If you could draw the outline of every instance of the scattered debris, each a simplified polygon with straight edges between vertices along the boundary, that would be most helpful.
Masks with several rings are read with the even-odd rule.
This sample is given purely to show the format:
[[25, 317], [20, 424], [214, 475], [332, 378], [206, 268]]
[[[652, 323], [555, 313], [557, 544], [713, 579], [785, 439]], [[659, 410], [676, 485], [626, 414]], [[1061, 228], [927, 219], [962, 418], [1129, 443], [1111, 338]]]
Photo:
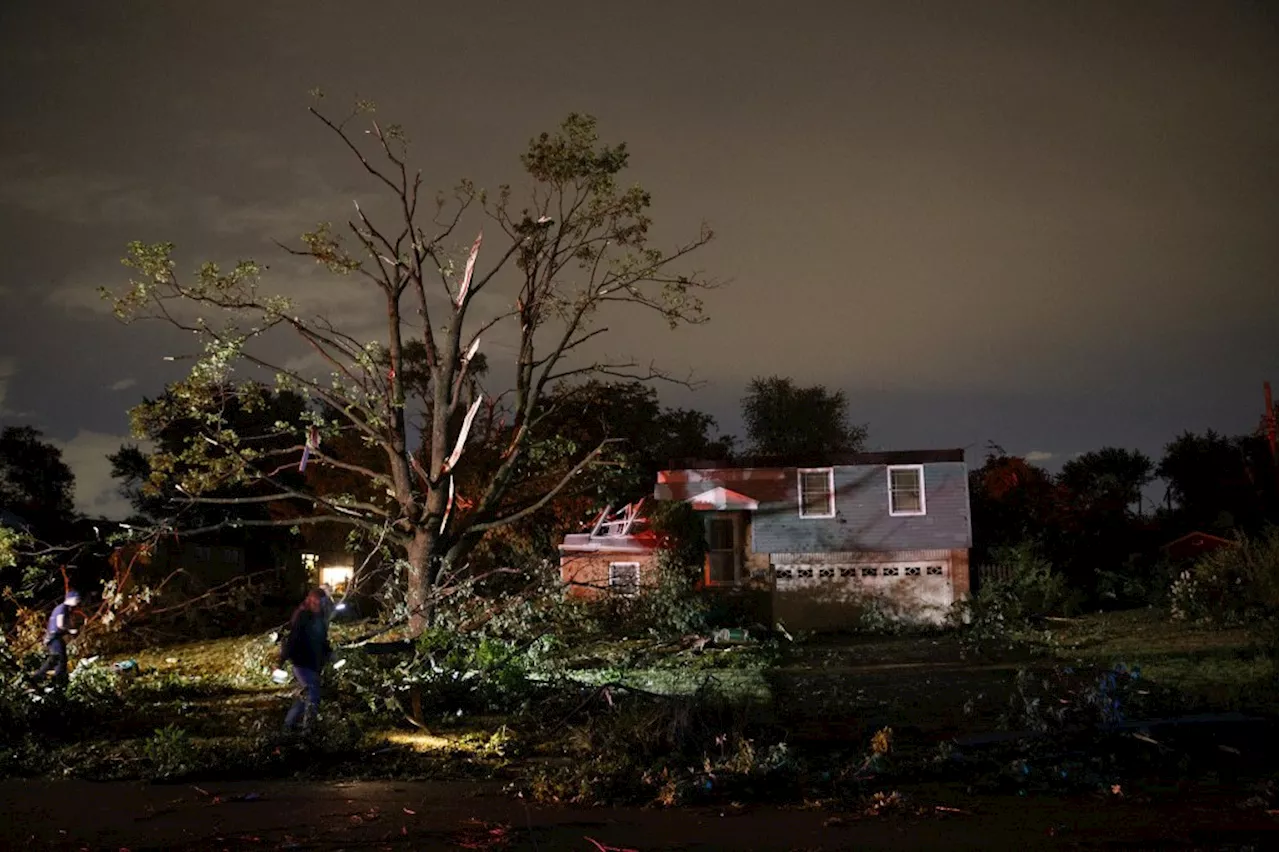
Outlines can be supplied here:
[[749, 632], [746, 628], [722, 628], [714, 631], [712, 637], [713, 641], [718, 645], [735, 644], [744, 644], [752, 642]]
[[453, 842], [463, 849], [484, 850], [495, 850], [507, 847], [511, 843], [510, 826], [501, 824], [490, 824], [478, 819], [473, 818], [467, 821], [467, 827], [453, 836]]
[[599, 852], [640, 852], [636, 849], [623, 847], [607, 846], [590, 837], [584, 837], [584, 839], [593, 844]]
[[1136, 739], [1156, 746], [1159, 748], [1163, 749], [1168, 748], [1144, 732], [1139, 731], [1131, 734]]
[[969, 816], [973, 816], [974, 815], [972, 811], [941, 805], [935, 805], [933, 809], [937, 812], [946, 813], [951, 813]]

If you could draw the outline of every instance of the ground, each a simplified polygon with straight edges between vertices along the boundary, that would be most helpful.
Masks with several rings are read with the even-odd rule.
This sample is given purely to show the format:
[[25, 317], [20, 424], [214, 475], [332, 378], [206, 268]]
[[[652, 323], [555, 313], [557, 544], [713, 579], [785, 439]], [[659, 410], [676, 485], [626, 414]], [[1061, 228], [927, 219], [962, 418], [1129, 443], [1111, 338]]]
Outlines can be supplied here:
[[619, 808], [597, 809], [536, 806], [505, 796], [493, 783], [401, 782], [304, 783], [294, 782], [158, 785], [117, 783], [0, 781], [0, 807], [7, 816], [0, 827], [0, 843], [11, 849], [205, 850], [209, 849], [584, 850], [744, 850], [810, 852], [850, 849], [1046, 849], [1079, 850], [1166, 848], [1199, 849], [1275, 849], [1275, 813], [1244, 810], [1231, 790], [1191, 790], [1159, 802], [1116, 795], [1007, 797], [974, 795], [947, 788], [917, 791], [907, 802], [874, 812], [810, 807], [779, 808], [766, 806], [666, 809]]
[[[496, 759], [484, 745], [505, 720], [476, 718], [426, 731], [366, 731], [354, 754], [326, 760], [324, 768], [287, 764], [247, 781], [234, 765], [164, 783], [58, 780], [50, 776], [127, 777], [108, 741], [85, 738], [60, 750], [40, 778], [0, 781], [0, 845], [5, 848], [114, 849], [655, 849], [1040, 848], [1276, 848], [1276, 661], [1247, 630], [1200, 630], [1169, 622], [1153, 610], [1049, 621], [1035, 643], [975, 650], [954, 634], [830, 638], [784, 643], [780, 656], [763, 670], [735, 665], [733, 654], [679, 657], [680, 666], [626, 673], [649, 686], [716, 676], [741, 693], [765, 697], [771, 724], [797, 750], [861, 755], [876, 730], [893, 728], [893, 760], [917, 768], [870, 778], [853, 797], [812, 776], [784, 808], [768, 792], [711, 790], [677, 807], [580, 809], [555, 803], [555, 796], [519, 797], [520, 760]], [[245, 729], [279, 724], [289, 691], [238, 675], [270, 646], [260, 637], [133, 652], [156, 697], [111, 735], [143, 738], [167, 718], [209, 751], [243, 747]], [[1117, 669], [1142, 672], [1124, 697], [1127, 717], [1115, 719], [1104, 739], [1091, 726], [1052, 722], [1054, 709], [1111, 695], [1096, 685]]]

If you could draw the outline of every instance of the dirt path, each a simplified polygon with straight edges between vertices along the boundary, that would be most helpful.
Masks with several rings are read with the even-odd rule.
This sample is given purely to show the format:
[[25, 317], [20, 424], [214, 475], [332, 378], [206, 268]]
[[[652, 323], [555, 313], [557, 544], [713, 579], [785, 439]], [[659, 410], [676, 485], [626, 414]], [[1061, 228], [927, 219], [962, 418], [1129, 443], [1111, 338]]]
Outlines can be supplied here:
[[744, 850], [807, 852], [853, 849], [978, 849], [1276, 848], [1276, 818], [1258, 809], [1241, 809], [1239, 792], [1200, 790], [1156, 804], [1100, 795], [1065, 798], [976, 797], [942, 790], [909, 794], [909, 803], [927, 813], [863, 816], [812, 809], [582, 809], [534, 807], [501, 795], [495, 784], [434, 782], [272, 783], [242, 782], [202, 785], [164, 785], [0, 780], [0, 846], [6, 849], [179, 850], [229, 849], [298, 850], [585, 850]]

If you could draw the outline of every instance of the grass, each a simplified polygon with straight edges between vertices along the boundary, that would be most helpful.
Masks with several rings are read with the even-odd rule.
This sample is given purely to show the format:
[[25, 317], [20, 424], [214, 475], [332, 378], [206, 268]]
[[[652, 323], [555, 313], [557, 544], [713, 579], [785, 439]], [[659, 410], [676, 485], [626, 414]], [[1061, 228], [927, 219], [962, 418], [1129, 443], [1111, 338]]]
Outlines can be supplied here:
[[[573, 678], [590, 685], [615, 681], [662, 694], [687, 695], [706, 685], [728, 697], [775, 703], [780, 718], [858, 720], [860, 729], [891, 725], [937, 731], [974, 729], [996, 724], [1018, 670], [1064, 664], [1086, 667], [1140, 666], [1145, 679], [1180, 699], [1178, 709], [1185, 712], [1235, 710], [1276, 715], [1277, 658], [1258, 649], [1255, 635], [1244, 629], [1209, 629], [1168, 621], [1159, 611], [1144, 609], [1053, 620], [1035, 645], [979, 659], [966, 656], [958, 635], [946, 633], [899, 636], [816, 637], [804, 643], [783, 643], [780, 654], [757, 646], [733, 647], [705, 653], [658, 648], [643, 642], [598, 643], [580, 649]], [[111, 659], [135, 659], [143, 672], [136, 685], [143, 692], [154, 681], [156, 699], [181, 698], [233, 712], [238, 704], [282, 704], [291, 687], [271, 685], [265, 660], [275, 651], [266, 636], [248, 636], [148, 649]], [[360, 633], [363, 625], [335, 625], [335, 644]]]
[[1184, 711], [1238, 711], [1275, 717], [1278, 708], [1276, 646], [1272, 645], [1269, 653], [1258, 644], [1258, 634], [1245, 628], [1215, 629], [1170, 621], [1154, 609], [1095, 614], [1076, 619], [1055, 621], [1046, 645], [1057, 659], [1108, 668], [1117, 664], [1140, 665], [1144, 677], [1179, 699]]
[[[52, 760], [40, 755], [50, 746], [15, 748], [0, 763], [0, 775], [38, 771], [92, 777], [270, 776], [304, 773], [324, 777], [513, 777], [552, 760], [571, 766], [595, 761], [600, 742], [624, 755], [626, 743], [656, 742], [648, 752], [661, 755], [673, 725], [685, 725], [684, 747], [756, 755], [742, 764], [764, 760], [771, 743], [784, 742], [797, 753], [857, 763], [875, 731], [892, 727], [901, 753], [933, 754], [960, 735], [1016, 726], [1018, 684], [1028, 673], [1140, 665], [1144, 689], [1161, 698], [1137, 709], [1171, 714], [1231, 710], [1276, 717], [1276, 656], [1264, 652], [1247, 630], [1209, 630], [1166, 621], [1159, 612], [1144, 610], [1053, 620], [1032, 645], [977, 658], [954, 633], [887, 636], [832, 636], [696, 652], [635, 641], [578, 648], [568, 666], [583, 685], [618, 682], [675, 697], [665, 710], [660, 699], [618, 692], [615, 697], [569, 695], [535, 715], [436, 717], [415, 728], [392, 717], [345, 719], [331, 710], [325, 725], [305, 742], [283, 738], [278, 731], [293, 691], [268, 679], [276, 651], [269, 637], [261, 634], [139, 650], [102, 659], [100, 665], [132, 658], [141, 673], [117, 679], [124, 710], [84, 738], [69, 730], [56, 737]], [[599, 755], [600, 774], [637, 772], [636, 761]], [[718, 688], [700, 694], [726, 707], [699, 710], [687, 696], [710, 678]], [[758, 709], [730, 741], [723, 739], [737, 716], [734, 701]], [[362, 633], [360, 624], [336, 626], [335, 644]]]

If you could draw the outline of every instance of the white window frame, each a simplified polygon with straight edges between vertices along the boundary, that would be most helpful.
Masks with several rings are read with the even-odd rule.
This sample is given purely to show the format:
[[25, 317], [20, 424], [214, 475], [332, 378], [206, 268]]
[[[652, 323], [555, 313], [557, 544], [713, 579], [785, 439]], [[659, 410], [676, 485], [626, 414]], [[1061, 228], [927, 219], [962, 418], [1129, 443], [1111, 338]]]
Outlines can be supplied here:
[[[708, 546], [704, 564], [704, 583], [709, 588], [736, 588], [744, 583], [744, 557], [743, 550], [744, 544], [742, 532], [743, 518], [739, 513], [714, 513], [707, 517], [704, 528]], [[711, 524], [717, 521], [729, 521], [732, 526], [733, 579], [729, 581], [712, 579], [711, 569], [710, 528]]]
[[[797, 468], [797, 488], [798, 516], [802, 519], [827, 519], [834, 518], [836, 514], [835, 505], [834, 468], [828, 467], [824, 468]], [[805, 507], [803, 483], [805, 474], [815, 474], [824, 472], [827, 476], [828, 488], [828, 512], [821, 514], [805, 514]]]
[[[609, 562], [609, 571], [608, 586], [610, 590], [627, 597], [633, 597], [639, 595], [641, 580], [641, 564], [637, 561], [627, 561], [623, 562]], [[615, 583], [615, 568], [620, 568], [622, 567], [635, 568], [635, 584], [630, 591], [620, 591], [621, 584]]]
[[[886, 482], [889, 512], [890, 516], [898, 517], [921, 516], [927, 514], [924, 467], [921, 463], [911, 465], [891, 465], [887, 467]], [[894, 511], [893, 484], [893, 476], [894, 472], [911, 470], [916, 473], [920, 496], [920, 510], [900, 511]]]

